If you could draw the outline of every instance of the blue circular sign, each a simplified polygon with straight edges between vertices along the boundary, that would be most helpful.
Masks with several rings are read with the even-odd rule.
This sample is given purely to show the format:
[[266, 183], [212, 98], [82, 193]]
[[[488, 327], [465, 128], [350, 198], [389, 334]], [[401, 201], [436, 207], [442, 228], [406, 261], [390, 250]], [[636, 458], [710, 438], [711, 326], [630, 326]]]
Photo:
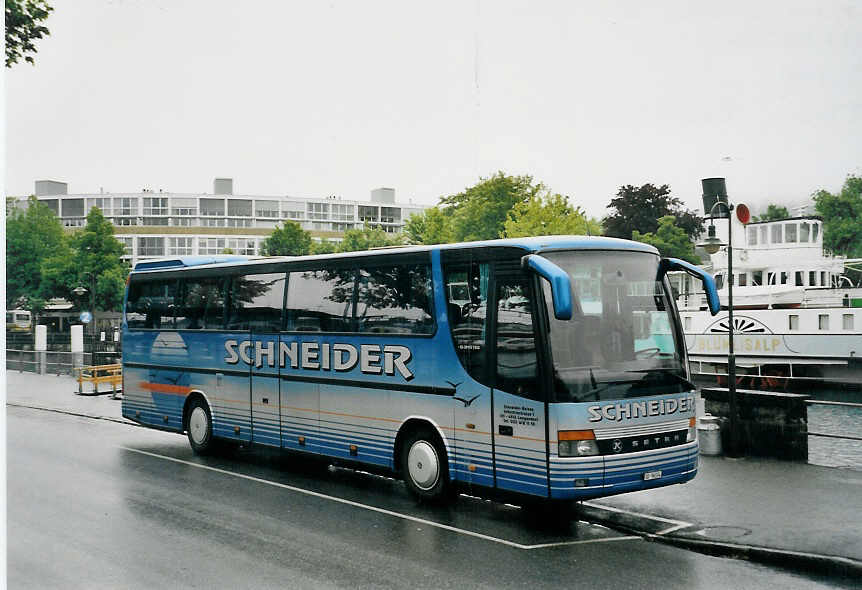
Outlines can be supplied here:
[[91, 322], [93, 318], [92, 313], [88, 311], [82, 311], [80, 314], [79, 318], [81, 322], [86, 324], [87, 323]]

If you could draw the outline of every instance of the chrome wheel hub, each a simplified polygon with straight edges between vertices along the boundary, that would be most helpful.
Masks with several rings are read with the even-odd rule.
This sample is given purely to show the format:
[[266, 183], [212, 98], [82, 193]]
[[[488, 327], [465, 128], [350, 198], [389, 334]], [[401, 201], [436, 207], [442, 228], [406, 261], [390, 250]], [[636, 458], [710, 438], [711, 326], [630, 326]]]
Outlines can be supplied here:
[[435, 486], [439, 478], [440, 468], [438, 455], [433, 445], [426, 441], [421, 440], [415, 442], [411, 447], [408, 454], [408, 467], [409, 475], [413, 483], [420, 489], [425, 491], [429, 490]]

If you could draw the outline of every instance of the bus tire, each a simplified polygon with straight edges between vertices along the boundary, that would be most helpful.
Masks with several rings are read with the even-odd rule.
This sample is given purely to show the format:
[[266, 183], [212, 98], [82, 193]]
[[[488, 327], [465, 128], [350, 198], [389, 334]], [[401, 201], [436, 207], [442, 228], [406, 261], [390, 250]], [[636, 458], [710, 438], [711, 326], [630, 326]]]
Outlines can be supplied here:
[[187, 430], [187, 434], [190, 445], [194, 453], [200, 455], [204, 455], [212, 453], [215, 449], [215, 441], [213, 436], [212, 419], [211, 412], [206, 401], [199, 397], [192, 399], [188, 407]]
[[445, 450], [437, 435], [427, 428], [420, 428], [408, 434], [402, 446], [399, 460], [402, 476], [409, 492], [418, 500], [428, 502], [438, 502], [450, 499], [452, 495], [452, 487], [448, 474], [448, 462]]

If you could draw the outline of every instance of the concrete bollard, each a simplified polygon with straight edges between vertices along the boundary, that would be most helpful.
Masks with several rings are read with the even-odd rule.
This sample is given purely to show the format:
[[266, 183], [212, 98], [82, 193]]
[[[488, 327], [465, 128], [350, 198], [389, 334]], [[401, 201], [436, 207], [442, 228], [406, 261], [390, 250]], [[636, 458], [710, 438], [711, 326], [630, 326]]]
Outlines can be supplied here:
[[36, 352], [38, 367], [38, 373], [41, 375], [45, 375], [47, 371], [47, 326], [43, 325], [37, 325], [35, 328], [35, 343], [34, 348]]
[[83, 330], [83, 325], [73, 325], [71, 328], [71, 350], [74, 368], [79, 368], [84, 366], [84, 353]]

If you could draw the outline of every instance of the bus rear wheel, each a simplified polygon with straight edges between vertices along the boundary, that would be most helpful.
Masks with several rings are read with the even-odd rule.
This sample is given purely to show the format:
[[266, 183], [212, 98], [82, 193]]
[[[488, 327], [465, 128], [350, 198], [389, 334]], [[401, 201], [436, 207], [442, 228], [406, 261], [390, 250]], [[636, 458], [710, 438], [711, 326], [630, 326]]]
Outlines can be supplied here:
[[437, 436], [428, 429], [420, 429], [408, 435], [401, 448], [400, 459], [401, 473], [409, 492], [420, 501], [439, 502], [450, 498], [452, 488], [448, 475], [448, 464], [445, 451]]
[[189, 442], [191, 447], [195, 454], [204, 455], [213, 452], [215, 445], [212, 428], [212, 421], [211, 412], [206, 401], [196, 398], [191, 401], [188, 409], [187, 432]]

